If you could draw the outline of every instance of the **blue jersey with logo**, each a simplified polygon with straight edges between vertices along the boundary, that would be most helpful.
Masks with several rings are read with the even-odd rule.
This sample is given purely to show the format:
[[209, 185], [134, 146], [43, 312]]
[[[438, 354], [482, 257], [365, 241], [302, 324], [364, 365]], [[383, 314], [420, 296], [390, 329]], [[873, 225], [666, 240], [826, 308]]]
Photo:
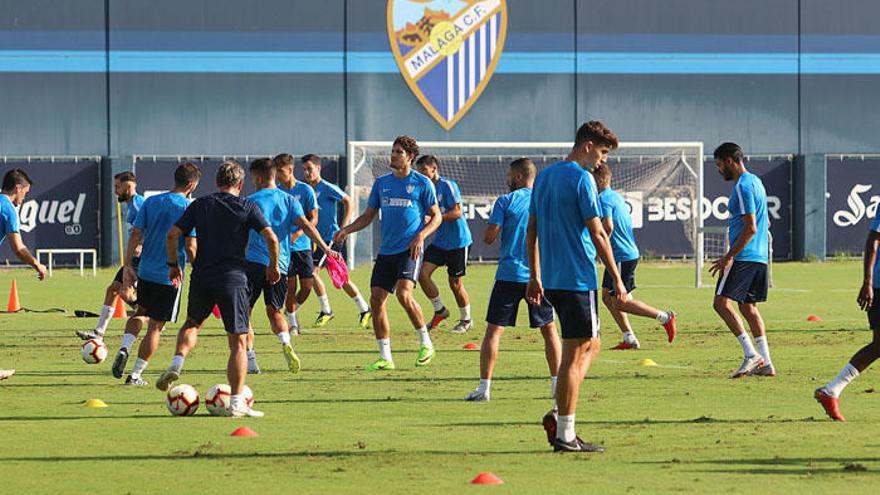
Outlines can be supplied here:
[[12, 202], [6, 194], [0, 193], [0, 246], [5, 240], [7, 234], [14, 233], [18, 233], [20, 228], [19, 223], [18, 214]]
[[740, 253], [734, 257], [734, 261], [742, 261], [755, 262], [767, 264], [769, 255], [769, 230], [766, 192], [762, 182], [756, 175], [748, 172], [742, 174], [735, 185], [728, 202], [729, 220], [729, 241], [732, 246], [745, 226], [741, 215], [754, 214], [756, 219], [757, 231], [750, 241]]
[[[310, 185], [304, 182], [296, 181], [295, 185], [289, 189], [280, 186], [279, 189], [291, 195], [295, 200], [299, 202], [304, 213], [308, 220], [310, 212], [318, 208], [315, 192]], [[302, 251], [311, 250], [311, 240], [305, 235], [301, 235], [290, 247], [290, 251]]]
[[317, 229], [324, 241], [329, 244], [332, 240], [333, 235], [339, 230], [337, 210], [337, 204], [347, 196], [345, 192], [335, 184], [322, 180], [313, 188], [314, 190], [319, 210], [318, 216]]
[[[142, 248], [138, 270], [138, 278], [157, 284], [171, 285], [168, 275], [166, 244], [166, 236], [168, 232], [180, 218], [190, 203], [183, 194], [175, 192], [166, 192], [152, 197], [143, 202], [132, 226], [140, 230], [143, 237]], [[186, 253], [184, 247], [184, 238], [180, 237], [178, 248], [178, 260], [182, 267], [186, 261]]]
[[531, 188], [520, 188], [497, 199], [492, 209], [488, 223], [492, 225], [497, 225], [501, 227], [500, 257], [495, 279], [498, 280], [523, 283], [528, 282], [530, 271], [526, 247], [526, 239], [529, 205], [532, 193]]
[[[880, 253], [878, 253], [875, 262], [873, 269], [873, 288], [880, 288]], [[875, 217], [871, 225], [870, 229], [874, 232], [880, 233], [880, 210], [875, 215]], [[876, 293], [874, 297], [878, 297]]]
[[629, 207], [621, 195], [609, 187], [603, 190], [599, 195], [602, 218], [612, 218], [613, 228], [610, 239], [615, 261], [622, 262], [638, 259], [640, 254], [635, 242], [632, 226], [632, 222]]
[[143, 204], [145, 200], [144, 196], [139, 194], [135, 193], [132, 198], [128, 203], [127, 213], [126, 214], [126, 221], [129, 225], [129, 234], [131, 230], [131, 226], [134, 226], [136, 217], [141, 209]]
[[541, 269], [541, 280], [545, 288], [574, 291], [585, 291], [598, 290], [595, 259], [596, 250], [585, 224], [587, 220], [599, 217], [600, 210], [596, 185], [592, 175], [580, 167], [575, 161], [556, 162], [539, 173], [535, 182], [530, 205], [530, 215], [536, 217]]
[[430, 208], [438, 203], [433, 183], [425, 176], [412, 170], [409, 175], [403, 178], [397, 178], [392, 172], [376, 179], [369, 195], [368, 206], [381, 212], [381, 242], [379, 254], [384, 255], [397, 254], [408, 250], [410, 243], [424, 226], [424, 220]]
[[[265, 188], [247, 197], [247, 199], [257, 204], [260, 210], [279, 240], [279, 271], [283, 274], [288, 274], [291, 248], [290, 243], [290, 236], [299, 229], [295, 222], [304, 215], [301, 205], [293, 196], [276, 188]], [[246, 257], [247, 261], [267, 266], [270, 261], [268, 248], [265, 240], [262, 235], [252, 230], [249, 235]]]
[[[432, 244], [437, 247], [444, 250], [450, 250], [463, 248], [472, 244], [472, 237], [467, 224], [467, 220], [463, 217], [451, 222], [443, 221], [437, 231], [433, 240]], [[441, 177], [435, 187], [438, 204], [442, 214], [446, 213], [450, 210], [457, 204], [461, 205], [462, 201], [459, 187], [456, 182], [446, 178]]]

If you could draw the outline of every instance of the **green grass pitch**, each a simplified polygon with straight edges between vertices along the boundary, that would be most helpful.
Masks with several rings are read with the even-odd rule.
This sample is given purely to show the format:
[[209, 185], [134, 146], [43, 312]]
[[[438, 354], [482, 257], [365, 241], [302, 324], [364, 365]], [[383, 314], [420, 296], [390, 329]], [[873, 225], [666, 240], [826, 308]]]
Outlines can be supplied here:
[[[392, 346], [398, 371], [372, 374], [362, 370], [377, 354], [372, 333], [356, 328], [354, 304], [338, 291], [330, 292], [337, 317], [325, 329], [309, 330], [293, 341], [304, 363], [300, 375], [289, 375], [259, 303], [256, 313], [257, 350], [264, 374], [247, 378], [265, 418], [243, 420], [209, 417], [203, 405], [194, 418], [170, 417], [153, 382], [170, 360], [177, 325], [170, 325], [146, 375], [150, 388], [125, 388], [109, 374], [109, 364], [120, 341], [122, 319], [111, 322], [108, 341], [111, 358], [99, 365], [84, 365], [73, 330], [93, 327], [95, 320], [69, 317], [75, 307], [96, 311], [113, 272], [103, 269], [96, 278], [61, 269], [41, 284], [23, 270], [0, 271], [0, 288], [4, 302], [11, 279], [16, 277], [23, 306], [33, 308], [64, 307], [69, 314], [0, 314], [0, 368], [16, 368], [19, 374], [0, 384], [0, 493], [378, 493], [459, 493], [469, 491], [508, 493], [871, 493], [880, 483], [880, 403], [876, 371], [868, 371], [848, 388], [841, 401], [848, 423], [832, 424], [812, 398], [812, 391], [836, 374], [852, 353], [871, 338], [865, 317], [854, 304], [862, 266], [855, 262], [776, 264], [769, 303], [761, 305], [779, 378], [731, 380], [726, 377], [741, 361], [740, 347], [711, 309], [712, 290], [689, 288], [693, 268], [680, 264], [646, 263], [639, 268], [636, 296], [660, 308], [674, 308], [679, 314], [680, 339], [668, 346], [661, 328], [650, 320], [633, 319], [643, 351], [607, 351], [620, 337], [608, 313], [602, 310], [604, 348], [583, 387], [577, 418], [580, 436], [603, 444], [608, 452], [600, 455], [552, 454], [539, 421], [552, 402], [539, 334], [524, 327], [509, 329], [504, 338], [489, 403], [466, 403], [461, 400], [478, 382], [478, 352], [461, 350], [466, 342], [479, 342], [495, 266], [472, 266], [466, 279], [477, 324], [469, 335], [455, 335], [443, 330], [435, 336], [438, 355], [427, 369], [414, 368], [418, 340], [395, 300], [391, 302]], [[196, 386], [202, 397], [215, 384], [225, 382], [226, 341], [218, 320], [211, 318], [179, 381]], [[480, 471], [492, 471], [506, 482], [500, 487], [476, 487], [467, 484]], [[239, 425], [251, 426], [259, 438], [231, 438], [228, 434]], [[299, 318], [310, 322], [318, 309], [312, 296]], [[83, 400], [102, 398], [110, 408], [86, 409]], [[366, 290], [369, 271], [356, 270], [354, 280]], [[649, 356], [659, 367], [641, 367], [636, 363]], [[823, 317], [820, 323], [805, 322], [808, 313]], [[419, 293], [423, 309], [430, 310], [429, 302]], [[445, 285], [442, 269], [434, 277]]]

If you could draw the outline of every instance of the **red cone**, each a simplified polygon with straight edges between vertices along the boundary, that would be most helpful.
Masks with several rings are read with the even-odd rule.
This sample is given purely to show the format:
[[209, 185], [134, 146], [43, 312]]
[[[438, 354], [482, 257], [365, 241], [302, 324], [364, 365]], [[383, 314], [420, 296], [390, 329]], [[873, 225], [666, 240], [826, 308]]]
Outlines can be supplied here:
[[230, 436], [239, 437], [255, 437], [259, 435], [256, 432], [248, 427], [244, 426], [238, 428], [231, 433]]
[[809, 315], [806, 320], [812, 322], [821, 321], [821, 319], [819, 316], [815, 315]]
[[463, 346], [463, 349], [468, 350], [478, 350], [481, 348], [478, 344], [471, 342], [472, 343], [468, 343]]
[[492, 472], [480, 472], [475, 478], [470, 481], [471, 484], [491, 484], [496, 485], [505, 483]]

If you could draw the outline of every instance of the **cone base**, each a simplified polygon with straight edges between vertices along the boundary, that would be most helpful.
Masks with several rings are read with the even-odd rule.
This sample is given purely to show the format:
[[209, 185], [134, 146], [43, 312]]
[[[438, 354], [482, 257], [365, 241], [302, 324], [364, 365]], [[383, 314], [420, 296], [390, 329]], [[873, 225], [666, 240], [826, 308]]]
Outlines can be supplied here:
[[229, 435], [231, 436], [238, 437], [255, 437], [259, 435], [256, 432], [248, 427], [244, 426], [236, 429]]
[[503, 484], [504, 482], [492, 472], [481, 472], [474, 478], [469, 482], [472, 484], [485, 484], [494, 485]]

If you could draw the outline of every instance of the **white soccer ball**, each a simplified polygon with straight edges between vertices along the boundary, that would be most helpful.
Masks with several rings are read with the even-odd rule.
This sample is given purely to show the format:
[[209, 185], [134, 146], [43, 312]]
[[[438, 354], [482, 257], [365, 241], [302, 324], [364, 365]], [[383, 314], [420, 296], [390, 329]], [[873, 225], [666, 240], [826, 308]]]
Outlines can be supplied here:
[[166, 396], [166, 405], [171, 414], [178, 416], [189, 416], [194, 414], [197, 410], [199, 406], [199, 395], [196, 389], [190, 385], [180, 384], [169, 390]]
[[244, 384], [242, 392], [243, 397], [248, 407], [252, 407], [255, 401], [254, 394], [252, 390], [249, 386], [245, 385]]
[[108, 354], [107, 348], [103, 341], [96, 339], [91, 339], [82, 344], [81, 350], [81, 354], [84, 361], [89, 364], [98, 364], [104, 361]]
[[211, 415], [218, 416], [225, 416], [230, 403], [231, 387], [227, 384], [217, 384], [209, 390], [205, 400], [206, 408]]

